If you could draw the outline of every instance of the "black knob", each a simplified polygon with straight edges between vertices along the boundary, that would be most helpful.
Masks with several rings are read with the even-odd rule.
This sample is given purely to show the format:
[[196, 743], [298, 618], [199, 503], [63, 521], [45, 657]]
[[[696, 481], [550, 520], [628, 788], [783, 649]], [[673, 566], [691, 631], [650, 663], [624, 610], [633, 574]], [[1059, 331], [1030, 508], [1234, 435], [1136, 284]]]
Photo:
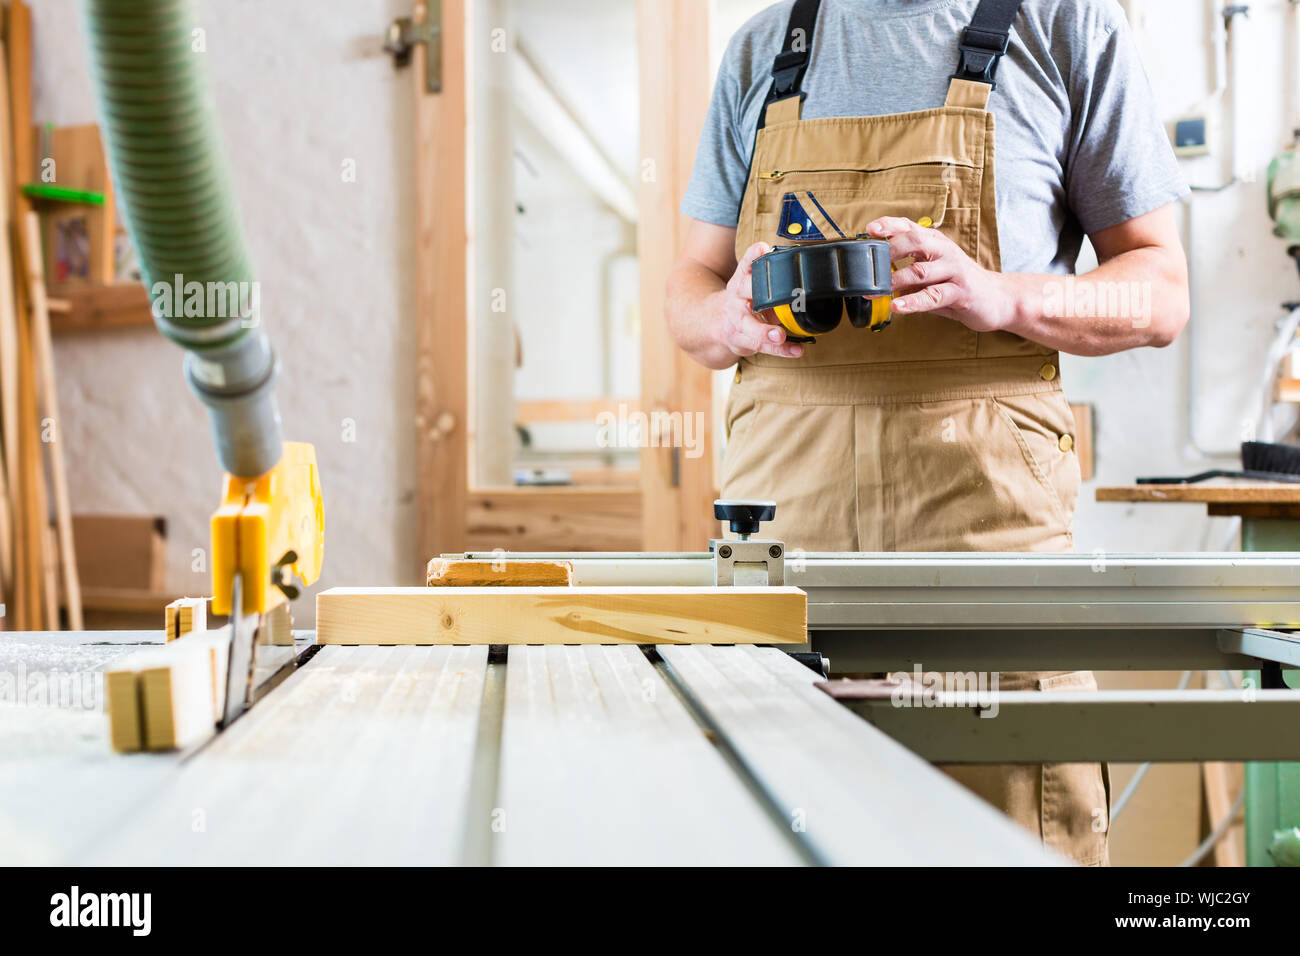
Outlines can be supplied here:
[[715, 518], [729, 522], [730, 530], [734, 533], [744, 537], [757, 533], [761, 522], [772, 520], [775, 515], [776, 503], [771, 501], [743, 500], [723, 500], [714, 501]]

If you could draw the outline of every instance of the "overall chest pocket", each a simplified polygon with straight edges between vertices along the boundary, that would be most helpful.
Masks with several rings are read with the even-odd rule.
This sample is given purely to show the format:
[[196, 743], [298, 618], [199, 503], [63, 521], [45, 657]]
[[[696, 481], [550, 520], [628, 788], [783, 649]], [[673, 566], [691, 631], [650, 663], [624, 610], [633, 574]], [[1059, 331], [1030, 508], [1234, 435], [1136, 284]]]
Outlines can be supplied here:
[[943, 180], [949, 167], [925, 166], [885, 170], [776, 170], [758, 171], [757, 227], [760, 238], [777, 245], [855, 237], [864, 234], [869, 223], [883, 216], [904, 217], [919, 222], [926, 219], [974, 257], [978, 251], [979, 208], [954, 206], [953, 188]]

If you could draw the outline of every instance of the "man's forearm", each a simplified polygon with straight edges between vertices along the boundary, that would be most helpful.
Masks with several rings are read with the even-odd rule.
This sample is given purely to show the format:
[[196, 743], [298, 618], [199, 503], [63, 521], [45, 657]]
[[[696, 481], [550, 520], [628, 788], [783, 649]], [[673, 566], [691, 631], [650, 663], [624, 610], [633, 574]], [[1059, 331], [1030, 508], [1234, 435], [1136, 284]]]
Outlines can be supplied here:
[[1075, 355], [1097, 356], [1145, 346], [1161, 347], [1172, 343], [1186, 323], [1189, 309], [1186, 271], [1181, 255], [1172, 255], [1168, 249], [1142, 248], [1119, 254], [1089, 273], [1079, 276], [1017, 274], [1005, 276], [1013, 289], [1014, 317], [1005, 329], [1042, 345]]
[[703, 264], [687, 260], [679, 262], [670, 274], [667, 290], [666, 316], [669, 333], [676, 344], [696, 361], [710, 369], [724, 369], [736, 363], [737, 356], [722, 343], [711, 331], [718, 309], [715, 299], [725, 293], [726, 282]]

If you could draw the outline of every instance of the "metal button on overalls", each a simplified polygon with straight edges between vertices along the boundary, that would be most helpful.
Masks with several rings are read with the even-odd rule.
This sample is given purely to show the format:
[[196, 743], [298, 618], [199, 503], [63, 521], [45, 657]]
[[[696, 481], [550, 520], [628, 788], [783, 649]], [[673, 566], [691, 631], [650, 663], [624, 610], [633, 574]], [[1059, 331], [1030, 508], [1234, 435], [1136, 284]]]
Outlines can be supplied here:
[[[929, 314], [900, 316], [879, 333], [854, 327], [848, 321], [806, 346], [799, 360], [759, 354], [741, 361], [729, 402], [722, 494], [729, 498], [775, 498], [779, 508], [769, 531], [792, 548], [823, 551], [1071, 551], [1072, 519], [1080, 482], [1076, 456], [1061, 455], [1074, 422], [1060, 385], [1056, 352], [1005, 332], [978, 333], [951, 319]], [[994, 117], [987, 109], [991, 83], [955, 77], [942, 107], [886, 116], [802, 119], [801, 81], [811, 53], [800, 59], [789, 42], [776, 63], [738, 222], [736, 257], [760, 240], [775, 245], [858, 236], [881, 215], [929, 221], [986, 269], [1001, 270], [994, 179]], [[1079, 862], [1106, 862], [1107, 797], [1098, 764], [946, 768], [952, 775]], [[1001, 688], [1043, 689], [1068, 684], [1076, 689], [1091, 684], [1091, 675], [1002, 674]], [[792, 9], [790, 36], [805, 33], [804, 49], [813, 50], [817, 0], [799, 0]]]

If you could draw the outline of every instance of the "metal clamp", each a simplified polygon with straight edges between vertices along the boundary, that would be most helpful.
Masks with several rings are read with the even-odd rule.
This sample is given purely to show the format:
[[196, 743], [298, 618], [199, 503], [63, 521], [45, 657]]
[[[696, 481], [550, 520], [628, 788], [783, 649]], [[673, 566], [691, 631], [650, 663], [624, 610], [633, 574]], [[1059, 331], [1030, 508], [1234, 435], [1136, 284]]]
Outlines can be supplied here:
[[739, 536], [739, 540], [713, 540], [710, 545], [715, 557], [715, 586], [783, 586], [785, 582], [784, 573], [784, 545], [781, 541], [754, 539], [749, 536], [758, 531], [761, 522], [771, 520], [775, 515], [775, 503], [768, 501], [734, 500], [719, 499], [714, 504], [715, 518], [729, 522], [731, 530]]
[[425, 17], [420, 21], [407, 17], [395, 19], [388, 28], [383, 49], [392, 55], [394, 68], [402, 68], [410, 63], [415, 45], [422, 44], [426, 47], [426, 90], [430, 93], [439, 93], [443, 91], [442, 72], [442, 17], [441, 0], [427, 0]]

